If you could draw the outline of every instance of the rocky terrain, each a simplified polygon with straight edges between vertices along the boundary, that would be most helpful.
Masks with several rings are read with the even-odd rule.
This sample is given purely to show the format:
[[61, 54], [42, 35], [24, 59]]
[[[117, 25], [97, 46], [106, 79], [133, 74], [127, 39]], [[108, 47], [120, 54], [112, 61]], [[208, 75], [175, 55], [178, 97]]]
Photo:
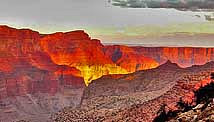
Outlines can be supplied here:
[[212, 102], [210, 102], [207, 107], [203, 109], [202, 106], [203, 108], [204, 104], [198, 104], [197, 106], [186, 112], [182, 112], [180, 113], [174, 118], [170, 120], [167, 121], [170, 122], [188, 122], [186, 121], [191, 122], [213, 122], [214, 120], [214, 103]]
[[159, 117], [158, 115], [155, 119], [155, 122], [158, 121], [163, 120], [161, 121], [176, 122], [187, 122], [185, 121], [192, 122], [213, 122], [214, 120], [214, 81], [213, 83], [214, 78], [214, 74], [212, 72], [210, 82], [211, 83], [203, 84], [201, 87], [194, 91], [194, 96], [193, 103], [185, 103], [184, 101], [180, 100], [177, 105], [178, 107], [178, 109], [174, 110], [166, 111], [166, 108], [162, 107], [160, 110]]
[[[196, 87], [200, 87], [200, 83], [207, 83], [204, 79], [208, 78], [213, 67], [213, 63], [206, 63], [213, 60], [214, 53], [213, 48], [208, 48], [154, 47], [132, 47], [120, 45], [103, 45], [100, 40], [92, 39], [86, 32], [79, 30], [68, 32], [59, 32], [51, 34], [44, 34], [28, 29], [17, 29], [6, 26], [0, 26], [0, 121], [7, 122], [24, 120], [33, 122], [50, 121], [69, 121], [110, 121], [114, 120], [129, 121], [133, 120], [150, 121], [155, 117], [159, 107], [165, 102], [170, 104], [174, 109], [174, 104], [180, 97], [185, 96], [185, 100], [189, 102], [192, 98], [192, 91]], [[201, 66], [191, 66], [196, 64]]]
[[85, 89], [83, 99], [80, 108], [76, 109], [66, 108], [60, 112], [52, 116], [52, 120], [57, 122], [68, 121], [76, 122], [74, 121], [102, 121], [106, 122], [115, 121], [142, 121], [148, 122], [152, 121], [157, 115], [158, 111], [163, 104], [165, 104], [172, 110], [177, 110], [177, 103], [182, 97], [185, 102], [191, 102], [194, 98], [191, 93], [201, 85], [206, 84], [210, 82], [210, 74], [213, 70], [214, 66], [214, 61], [201, 66], [195, 66], [187, 68], [180, 68], [177, 64], [171, 63], [169, 60], [168, 62], [154, 69], [136, 72], [132, 74], [124, 75], [116, 78], [109, 76], [105, 76], [99, 79], [94, 81]]

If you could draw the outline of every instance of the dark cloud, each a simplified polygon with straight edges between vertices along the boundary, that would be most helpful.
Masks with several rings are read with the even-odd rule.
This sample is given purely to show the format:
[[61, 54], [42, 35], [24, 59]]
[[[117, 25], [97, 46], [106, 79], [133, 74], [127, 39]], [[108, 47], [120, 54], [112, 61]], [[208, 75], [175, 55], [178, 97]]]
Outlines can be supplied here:
[[214, 0], [112, 0], [112, 5], [117, 6], [129, 8], [174, 8], [180, 10], [193, 10], [191, 11], [206, 10], [206, 11], [213, 10], [214, 8]]
[[[145, 10], [137, 9], [122, 9], [119, 7], [112, 6], [109, 2], [113, 2], [108, 0], [0, 0], [0, 24], [16, 25], [19, 27], [34, 27], [40, 31], [42, 27], [44, 32], [45, 31], [51, 32], [56, 30], [58, 31], [72, 29], [78, 29], [94, 27], [117, 27], [119, 28], [125, 26], [135, 26], [151, 24], [160, 25], [172, 23], [179, 23], [200, 22], [204, 21], [204, 16], [203, 18], [195, 17], [195, 13], [191, 12], [184, 14], [180, 12], [173, 9], [158, 9], [160, 10], [152, 9], [143, 9]], [[144, 4], [141, 4], [141, 1], [129, 1], [129, 4], [133, 7], [139, 7], [139, 5], [144, 6]], [[114, 1], [114, 4], [121, 4], [126, 7], [127, 2]]]
[[214, 21], [214, 14], [210, 15], [205, 15], [205, 19], [208, 21]]

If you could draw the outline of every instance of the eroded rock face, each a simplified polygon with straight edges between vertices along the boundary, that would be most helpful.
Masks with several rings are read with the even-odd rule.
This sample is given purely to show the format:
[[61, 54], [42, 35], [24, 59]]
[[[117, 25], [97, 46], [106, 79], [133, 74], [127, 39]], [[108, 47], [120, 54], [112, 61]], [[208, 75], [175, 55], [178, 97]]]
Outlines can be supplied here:
[[59, 65], [53, 62], [48, 54], [41, 49], [39, 41], [41, 37], [39, 33], [29, 30], [19, 30], [7, 27], [8, 26], [0, 26], [0, 92], [0, 120], [5, 122], [9, 122], [24, 119], [39, 122], [42, 120], [46, 121], [49, 117], [51, 113], [56, 112], [67, 106], [77, 107], [81, 101], [81, 97], [85, 86], [84, 80], [81, 76], [81, 72], [76, 68], [67, 66]]
[[104, 54], [103, 49], [104, 46], [101, 44], [99, 40], [92, 39], [83, 31], [72, 31], [74, 32], [62, 33], [57, 33], [49, 35], [44, 37], [40, 40], [40, 44], [43, 50], [49, 54], [54, 63], [58, 64], [59, 65], [65, 65], [73, 67], [75, 67], [81, 71], [81, 76], [85, 78], [84, 79], [87, 85], [93, 80], [98, 78], [104, 75], [111, 74], [127, 74], [128, 72], [124, 69], [118, 66], [110, 59]]
[[182, 47], [144, 47], [133, 47], [134, 50], [141, 55], [152, 58], [160, 64], [162, 64], [169, 60], [177, 64], [182, 67], [189, 67], [193, 65], [202, 65], [210, 61], [213, 61], [214, 59], [214, 48], [200, 48]]
[[[40, 44], [43, 50], [48, 53], [53, 61], [57, 64], [62, 65], [66, 65], [70, 66], [75, 67], [81, 71], [81, 74], [85, 81], [87, 85], [93, 80], [97, 79], [104, 75], [113, 74], [126, 74], [141, 70], [149, 69], [158, 66], [158, 63], [151, 59], [145, 57], [141, 55], [137, 55], [133, 49], [125, 46], [114, 46], [116, 47], [109, 46], [105, 46], [100, 43], [100, 40], [92, 39], [83, 31], [74, 31], [67, 33], [57, 33], [49, 35], [44, 37], [40, 40]], [[121, 57], [120, 54], [118, 54], [121, 53]]]
[[27, 68], [23, 68], [17, 69], [11, 73], [1, 73], [0, 76], [0, 119], [6, 122], [10, 122], [16, 120], [26, 119], [35, 122], [39, 122], [42, 118], [45, 122], [49, 118], [50, 114], [57, 112], [63, 108], [67, 106], [78, 107], [81, 101], [81, 97], [83, 93], [85, 86], [83, 78], [70, 75], [63, 74], [59, 75], [49, 71], [45, 70], [41, 70], [37, 68], [33, 67], [29, 67]]
[[132, 72], [146, 69], [150, 69], [159, 66], [160, 64], [164, 64], [167, 60], [173, 61], [171, 62], [176, 63], [182, 68], [189, 67], [193, 65], [202, 65], [206, 63], [214, 60], [214, 48], [202, 48], [182, 47], [130, 47], [119, 45], [113, 46], [105, 46], [104, 50], [106, 55], [108, 55], [112, 60], [114, 62], [118, 65]]
[[158, 66], [160, 64], [151, 58], [146, 57], [143, 55], [141, 55], [132, 48], [127, 46], [117, 45], [114, 46], [105, 46], [105, 54], [110, 57], [113, 62], [125, 69], [129, 72], [135, 72], [140, 70], [144, 70], [154, 68]]

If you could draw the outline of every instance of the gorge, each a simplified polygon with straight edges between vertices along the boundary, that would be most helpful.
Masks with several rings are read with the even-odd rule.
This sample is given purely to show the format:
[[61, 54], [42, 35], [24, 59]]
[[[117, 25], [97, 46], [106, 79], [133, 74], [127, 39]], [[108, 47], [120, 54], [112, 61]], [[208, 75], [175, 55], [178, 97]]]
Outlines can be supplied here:
[[[183, 72], [187, 72], [182, 68], [193, 67], [188, 73], [195, 69], [193, 65], [203, 65], [211, 61], [214, 61], [214, 48], [179, 47], [146, 47], [136, 46], [114, 45], [103, 45], [100, 40], [91, 38], [87, 33], [82, 30], [78, 30], [69, 32], [59, 32], [51, 34], [41, 34], [38, 32], [28, 29], [17, 29], [2, 25], [0, 28], [0, 120], [7, 122], [18, 120], [24, 116], [36, 122], [40, 118], [47, 119], [51, 113], [55, 113], [68, 106], [75, 108], [85, 104], [82, 100], [84, 98], [89, 98], [95, 94], [99, 96], [100, 94], [93, 91], [93, 89], [98, 90], [109, 90], [107, 86], [114, 84], [115, 89], [122, 88], [113, 92], [118, 95], [126, 94], [125, 90], [132, 92], [141, 91], [147, 84], [150, 89], [156, 89], [155, 84], [151, 85], [146, 83], [147, 80], [142, 80], [137, 77], [146, 77], [148, 79], [154, 80], [161, 79], [162, 75], [172, 75], [167, 71], [174, 73], [182, 71]], [[136, 83], [132, 85], [137, 89], [126, 88], [126, 85], [131, 86], [129, 82], [133, 82], [137, 79]], [[103, 83], [106, 88], [100, 89], [94, 87], [100, 81], [101, 87]], [[157, 77], [150, 72], [154, 70], [158, 75], [160, 71], [164, 73]], [[159, 83], [156, 87], [161, 88], [166, 84]], [[144, 84], [142, 88], [137, 86], [136, 84]], [[107, 92], [100, 92], [100, 93], [111, 94]], [[147, 72], [147, 76], [144, 76], [144, 72]], [[173, 80], [173, 77], [168, 76]], [[117, 82], [120, 82], [119, 87]], [[173, 66], [175, 62], [177, 65]], [[159, 68], [164, 66], [166, 68]], [[167, 62], [169, 59], [171, 62]]]

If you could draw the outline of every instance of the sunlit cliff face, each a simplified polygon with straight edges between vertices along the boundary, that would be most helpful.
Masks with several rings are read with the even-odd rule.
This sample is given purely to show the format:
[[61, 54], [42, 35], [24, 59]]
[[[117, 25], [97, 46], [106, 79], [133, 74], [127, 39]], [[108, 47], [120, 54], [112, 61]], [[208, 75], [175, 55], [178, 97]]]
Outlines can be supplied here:
[[[140, 70], [144, 69], [153, 68], [153, 65], [143, 56], [137, 56], [131, 48], [121, 46], [122, 57], [119, 57], [120, 60], [116, 62], [111, 58], [113, 54], [117, 53], [117, 50], [106, 50], [104, 45], [102, 45], [100, 41], [95, 39], [91, 39], [88, 34], [83, 31], [75, 31], [64, 33], [57, 33], [46, 35], [42, 35], [37, 32], [31, 30], [25, 29], [19, 29], [12, 28], [5, 26], [0, 26], [0, 33], [0, 70], [4, 72], [13, 72], [18, 67], [22, 68], [27, 67], [35, 67], [41, 70], [46, 70], [52, 72], [57, 76], [66, 75], [71, 75], [77, 77], [83, 77], [86, 85], [88, 85], [91, 81], [101, 77], [101, 76], [111, 74], [126, 74], [134, 72]], [[114, 57], [118, 55], [113, 55]], [[156, 62], [155, 66], [158, 64]]]
[[113, 46], [105, 46], [105, 54], [110, 57], [113, 62], [125, 69], [129, 72], [135, 72], [140, 70], [144, 70], [148, 69], [155, 68], [160, 65], [159, 64], [159, 63], [151, 58], [146, 57], [143, 55], [141, 55], [136, 51], [132, 48], [127, 46], [117, 45]]
[[91, 39], [90, 38], [87, 34], [82, 31], [72, 31], [74, 32], [64, 33], [57, 33], [43, 37], [40, 41], [40, 44], [43, 50], [47, 53], [48, 53], [51, 58], [53, 62], [59, 65], [64, 65], [77, 68], [81, 71], [81, 75], [84, 79], [87, 86], [91, 81], [101, 77], [101, 76], [111, 74], [124, 74], [131, 73], [126, 70], [126, 69], [116, 65], [115, 63], [104, 54], [103, 49], [104, 46], [101, 44], [99, 40]]

